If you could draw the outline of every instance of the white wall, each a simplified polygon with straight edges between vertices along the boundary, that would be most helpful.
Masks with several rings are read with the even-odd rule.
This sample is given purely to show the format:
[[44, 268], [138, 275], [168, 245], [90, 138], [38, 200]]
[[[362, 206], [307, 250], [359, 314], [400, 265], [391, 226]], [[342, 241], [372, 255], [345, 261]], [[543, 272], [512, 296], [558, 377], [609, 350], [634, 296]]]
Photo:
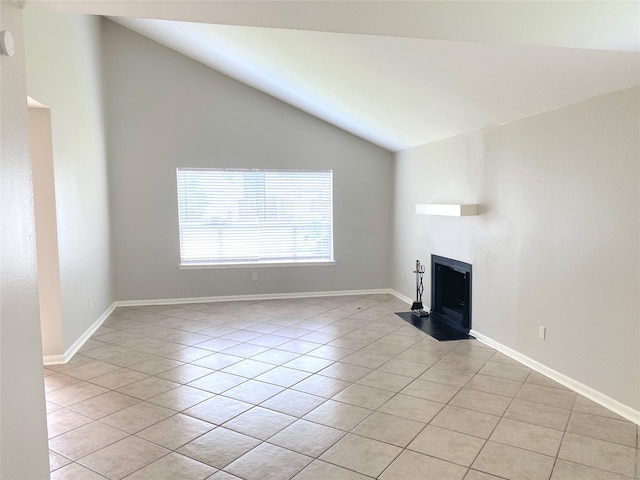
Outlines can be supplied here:
[[24, 14], [27, 62], [28, 95], [49, 107], [51, 112], [58, 235], [63, 350], [67, 351], [113, 302], [112, 274], [104, 119], [101, 59], [101, 21], [99, 17], [26, 10]]
[[48, 108], [29, 107], [28, 112], [29, 136], [29, 145], [32, 167], [34, 213], [36, 238], [37, 271], [42, 347], [44, 356], [60, 355], [64, 351], [62, 336], [62, 314], [58, 246], [53, 153], [50, 112]]
[[[109, 21], [105, 21], [104, 33], [106, 94], [108, 109], [109, 157], [116, 295], [121, 300], [387, 288], [393, 172], [393, 159], [390, 153], [227, 77]], [[175, 169], [179, 167], [221, 167], [334, 169], [334, 230], [335, 266], [308, 267], [259, 268], [257, 283], [251, 280], [252, 269], [178, 270], [179, 252]]]
[[13, 34], [16, 46], [15, 57], [0, 56], [1, 91], [0, 164], [0, 369], [0, 479], [28, 480], [49, 478], [47, 434], [42, 366], [42, 356], [36, 275], [35, 240], [31, 175], [31, 164], [28, 152], [26, 86], [22, 13], [13, 2], [1, 1], [0, 6], [0, 30], [8, 30]]
[[[477, 133], [465, 135], [398, 153], [396, 163], [392, 287], [408, 296], [413, 296], [413, 278], [409, 273], [403, 283], [402, 272], [410, 272], [417, 258], [429, 264], [433, 253], [473, 264], [473, 329], [632, 408], [640, 410], [640, 250], [640, 118], [640, 89], [636, 88], [588, 100], [578, 104]], [[415, 215], [416, 203], [481, 203], [481, 216], [457, 218]], [[547, 326], [547, 341], [538, 340], [538, 325]], [[430, 305], [430, 278], [425, 281], [425, 305]]]

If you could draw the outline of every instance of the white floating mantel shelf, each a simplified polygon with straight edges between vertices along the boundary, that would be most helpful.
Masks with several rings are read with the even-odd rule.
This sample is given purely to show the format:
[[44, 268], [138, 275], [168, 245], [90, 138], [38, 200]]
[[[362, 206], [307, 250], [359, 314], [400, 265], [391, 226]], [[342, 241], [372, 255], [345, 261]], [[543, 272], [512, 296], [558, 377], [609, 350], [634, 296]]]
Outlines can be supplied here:
[[449, 216], [476, 216], [478, 213], [478, 204], [416, 204], [416, 214]]

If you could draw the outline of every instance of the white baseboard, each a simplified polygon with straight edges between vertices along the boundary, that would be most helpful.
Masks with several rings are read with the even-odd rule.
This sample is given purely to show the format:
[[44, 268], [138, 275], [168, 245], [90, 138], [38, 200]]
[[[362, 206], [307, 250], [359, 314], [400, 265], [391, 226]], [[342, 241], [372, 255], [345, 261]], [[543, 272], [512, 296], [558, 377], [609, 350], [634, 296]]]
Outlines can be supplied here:
[[117, 301], [113, 304], [117, 307], [137, 306], [166, 305], [197, 303], [211, 303], [235, 301], [253, 301], [303, 298], [360, 295], [385, 294], [395, 294], [389, 289], [371, 289], [368, 290], [330, 291], [265, 294], [235, 295], [228, 296], [198, 297], [162, 299]]
[[392, 289], [388, 291], [390, 292], [389, 293], [397, 298], [402, 301], [410, 305], [413, 304], [414, 300]]
[[43, 356], [43, 365], [55, 365], [67, 363], [104, 322], [109, 317], [116, 307], [114, 302], [83, 334], [80, 338], [79, 337], [70, 348], [62, 355], [53, 355]]
[[570, 389], [636, 424], [640, 425], [640, 411], [634, 409], [584, 384], [542, 364], [472, 329], [469, 333], [474, 336], [481, 342], [495, 349], [521, 363]]

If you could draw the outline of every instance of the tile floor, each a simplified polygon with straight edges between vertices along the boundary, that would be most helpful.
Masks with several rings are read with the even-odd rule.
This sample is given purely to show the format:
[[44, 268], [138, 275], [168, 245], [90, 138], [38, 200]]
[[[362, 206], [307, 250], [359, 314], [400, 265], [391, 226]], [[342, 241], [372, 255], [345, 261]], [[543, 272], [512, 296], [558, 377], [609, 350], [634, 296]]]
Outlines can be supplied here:
[[389, 295], [361, 296], [118, 308], [68, 364], [45, 367], [52, 480], [144, 479], [199, 480], [349, 480], [380, 479], [487, 480], [491, 479], [538, 480], [640, 479], [637, 426], [475, 340], [439, 343], [392, 314], [408, 307]]

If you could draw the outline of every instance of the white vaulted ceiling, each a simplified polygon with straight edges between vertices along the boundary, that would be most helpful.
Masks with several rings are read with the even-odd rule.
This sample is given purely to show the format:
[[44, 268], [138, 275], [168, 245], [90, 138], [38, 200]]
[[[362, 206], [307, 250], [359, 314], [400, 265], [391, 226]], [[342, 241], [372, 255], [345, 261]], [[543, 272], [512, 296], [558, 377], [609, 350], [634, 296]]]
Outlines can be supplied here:
[[575, 103], [583, 99], [640, 84], [640, 2], [603, 1], [417, 1], [259, 1], [210, 2], [196, 1], [46, 1], [27, 1], [29, 7], [108, 15], [119, 23], [200, 62], [387, 149], [397, 151]]

